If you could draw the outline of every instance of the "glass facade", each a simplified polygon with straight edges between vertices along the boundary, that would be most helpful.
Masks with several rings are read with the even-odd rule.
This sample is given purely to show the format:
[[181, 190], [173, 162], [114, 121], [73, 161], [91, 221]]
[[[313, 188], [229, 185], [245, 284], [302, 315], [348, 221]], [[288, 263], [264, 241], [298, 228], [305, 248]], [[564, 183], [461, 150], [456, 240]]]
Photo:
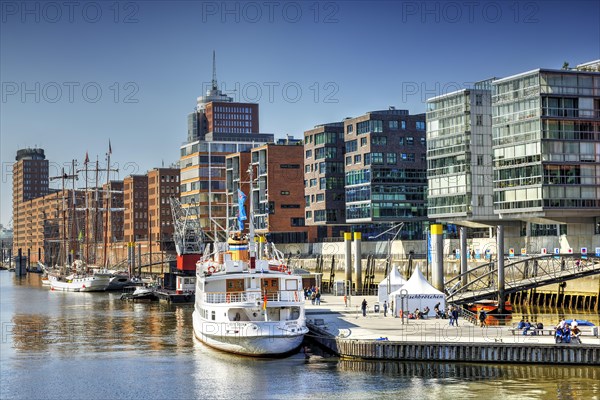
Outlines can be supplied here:
[[471, 219], [485, 220], [497, 218], [493, 215], [492, 198], [491, 162], [492, 158], [491, 141], [492, 126], [491, 91], [483, 89], [462, 90], [428, 100], [427, 123], [427, 165], [428, 187], [428, 217], [442, 220]]
[[[597, 212], [600, 207], [600, 170], [597, 166], [600, 160], [600, 74], [576, 71], [559, 71], [537, 70], [531, 72], [495, 81], [493, 87], [494, 196], [495, 212], [507, 215], [533, 211], [540, 216], [553, 217], [582, 216], [581, 211]], [[535, 232], [547, 230], [535, 228]]]

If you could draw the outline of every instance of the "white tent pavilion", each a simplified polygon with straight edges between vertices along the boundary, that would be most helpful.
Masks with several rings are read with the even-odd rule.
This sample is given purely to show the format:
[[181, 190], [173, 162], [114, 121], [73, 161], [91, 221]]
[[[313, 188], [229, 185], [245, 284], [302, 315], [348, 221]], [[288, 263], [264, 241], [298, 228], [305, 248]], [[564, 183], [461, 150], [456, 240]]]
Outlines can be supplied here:
[[[400, 289], [407, 282], [401, 275], [397, 268], [397, 266], [393, 266], [390, 272], [387, 277], [382, 280], [378, 285], [378, 300], [382, 305], [384, 301], [390, 302], [388, 298], [389, 294]], [[390, 288], [388, 293], [388, 284]]]
[[445, 309], [445, 294], [432, 286], [422, 274], [418, 267], [416, 268], [409, 280], [399, 289], [390, 294], [389, 301], [394, 301], [394, 316], [399, 317], [401, 301], [400, 291], [406, 290], [406, 294], [403, 313], [414, 312], [417, 308], [422, 311], [425, 307], [429, 307], [430, 311], [429, 315], [432, 316], [435, 305], [440, 302], [440, 310]]

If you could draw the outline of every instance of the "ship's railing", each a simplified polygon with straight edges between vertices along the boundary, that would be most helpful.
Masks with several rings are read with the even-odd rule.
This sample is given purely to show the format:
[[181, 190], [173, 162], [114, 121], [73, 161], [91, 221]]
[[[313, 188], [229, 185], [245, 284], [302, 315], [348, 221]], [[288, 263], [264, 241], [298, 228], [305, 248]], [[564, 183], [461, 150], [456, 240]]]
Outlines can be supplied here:
[[250, 302], [262, 301], [266, 298], [267, 302], [273, 301], [277, 302], [281, 301], [286, 302], [304, 302], [304, 295], [302, 291], [290, 290], [285, 291], [269, 292], [265, 294], [258, 292], [216, 292], [204, 293], [204, 302], [209, 303], [227, 303]]

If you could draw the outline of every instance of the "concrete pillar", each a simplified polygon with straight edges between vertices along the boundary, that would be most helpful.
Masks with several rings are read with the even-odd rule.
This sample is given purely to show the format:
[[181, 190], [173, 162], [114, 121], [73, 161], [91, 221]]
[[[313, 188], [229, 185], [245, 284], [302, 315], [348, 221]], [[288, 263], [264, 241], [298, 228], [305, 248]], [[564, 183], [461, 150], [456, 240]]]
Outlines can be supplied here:
[[351, 246], [352, 246], [352, 232], [344, 232], [345, 254], [345, 283], [346, 287], [345, 290], [345, 294], [350, 295], [352, 287], [352, 255], [351, 257], [352, 250]]
[[355, 252], [355, 259], [354, 259], [356, 279], [356, 291], [358, 292], [362, 287], [362, 255], [361, 236], [361, 232], [354, 232]]
[[504, 230], [502, 225], [497, 225], [497, 262], [498, 274], [497, 278], [498, 284], [498, 299], [499, 313], [504, 313], [505, 293], [504, 295], [505, 287], [504, 264]]
[[431, 247], [432, 269], [432, 285], [437, 289], [444, 292], [444, 281], [443, 258], [443, 226], [440, 224], [431, 224]]
[[460, 273], [463, 274], [461, 280], [461, 286], [464, 287], [467, 285], [468, 281], [466, 273], [468, 272], [467, 253], [467, 228], [461, 225], [460, 230]]

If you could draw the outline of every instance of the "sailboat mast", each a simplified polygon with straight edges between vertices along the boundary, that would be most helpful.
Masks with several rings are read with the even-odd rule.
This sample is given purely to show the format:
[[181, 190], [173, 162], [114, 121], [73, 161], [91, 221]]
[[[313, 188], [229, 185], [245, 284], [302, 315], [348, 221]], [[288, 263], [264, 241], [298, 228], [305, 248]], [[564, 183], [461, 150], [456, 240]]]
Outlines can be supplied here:
[[63, 264], [66, 265], [68, 264], [68, 254], [67, 231], [66, 233], [67, 227], [66, 209], [65, 182], [66, 174], [63, 166], [62, 170], [62, 174], [61, 178], [62, 184], [62, 211], [63, 223], [62, 236], [63, 236], [62, 240], [64, 253], [64, 257]]
[[107, 254], [108, 238], [108, 233], [109, 211], [109, 200], [111, 195], [110, 192], [110, 156], [112, 151], [111, 146], [109, 140], [109, 150], [107, 154], [107, 168], [106, 195], [105, 193], [106, 200], [105, 205], [106, 203], [105, 210], [105, 218], [103, 230], [104, 231], [103, 250], [103, 263], [105, 270], [108, 266]]
[[72, 163], [72, 205], [71, 210], [72, 210], [71, 233], [70, 239], [73, 245], [71, 251], [73, 255], [73, 262], [75, 259], [78, 248], [77, 249], [78, 236], [76, 220], [76, 193], [75, 182], [77, 174], [75, 164], [76, 161], [73, 158]]
[[89, 212], [88, 191], [88, 167], [89, 159], [86, 151], [86, 157], [84, 162], [85, 168], [85, 190], [84, 194], [85, 198], [85, 214], [84, 221], [85, 243], [84, 252], [85, 262], [89, 264], [89, 237], [88, 232], [89, 228], [88, 223]]
[[93, 263], [96, 264], [97, 260], [96, 254], [97, 256], [98, 232], [98, 206], [99, 200], [98, 196], [99, 174], [99, 165], [98, 156], [97, 156], [95, 172], [95, 181], [94, 208], [95, 206], [94, 215], [94, 220], [92, 230], [93, 228], [94, 248], [94, 258]]

